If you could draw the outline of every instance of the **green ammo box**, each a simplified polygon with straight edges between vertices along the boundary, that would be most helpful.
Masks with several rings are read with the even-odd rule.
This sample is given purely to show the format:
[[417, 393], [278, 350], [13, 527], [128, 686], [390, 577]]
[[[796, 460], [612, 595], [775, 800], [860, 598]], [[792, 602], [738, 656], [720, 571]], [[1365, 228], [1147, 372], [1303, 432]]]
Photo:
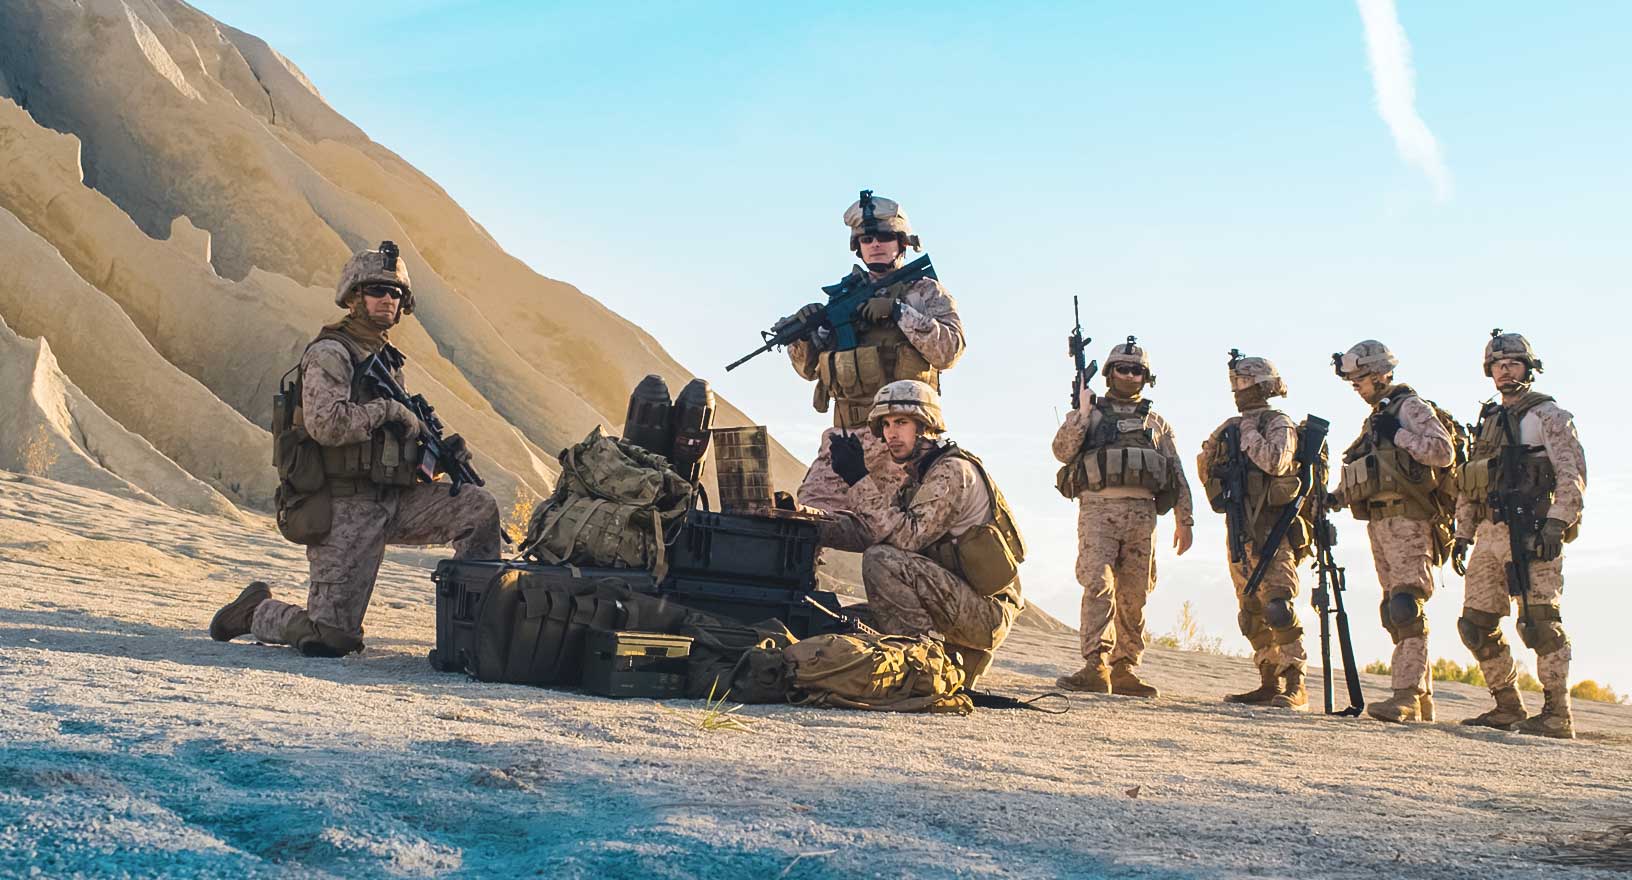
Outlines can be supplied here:
[[692, 638], [648, 632], [602, 630], [591, 630], [586, 641], [582, 686], [587, 693], [612, 697], [679, 698], [685, 696], [687, 665]]

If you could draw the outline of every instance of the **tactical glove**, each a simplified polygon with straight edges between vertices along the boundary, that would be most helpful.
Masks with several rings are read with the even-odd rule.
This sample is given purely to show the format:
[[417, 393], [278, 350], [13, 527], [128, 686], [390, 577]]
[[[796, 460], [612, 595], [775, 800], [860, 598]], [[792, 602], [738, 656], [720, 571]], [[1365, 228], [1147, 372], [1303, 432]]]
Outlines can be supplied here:
[[1394, 415], [1386, 413], [1379, 413], [1371, 416], [1371, 428], [1378, 440], [1385, 440], [1392, 442], [1400, 427], [1399, 419]]
[[865, 454], [859, 437], [850, 434], [834, 436], [830, 445], [831, 465], [834, 472], [850, 486], [855, 485], [869, 473], [865, 458]]
[[386, 416], [381, 425], [396, 425], [404, 441], [411, 441], [417, 439], [421, 432], [421, 424], [419, 418], [409, 407], [394, 399], [386, 399]]
[[1472, 541], [1467, 538], [1455, 538], [1451, 558], [1453, 570], [1461, 577], [1467, 574], [1466, 564]]
[[[468, 448], [468, 444], [460, 434], [451, 434], [443, 439], [442, 443], [445, 459], [468, 467], [471, 462], [471, 454]], [[448, 469], [444, 464], [444, 470]]]
[[891, 318], [896, 310], [896, 301], [893, 297], [881, 296], [876, 296], [871, 298], [864, 303], [860, 310], [861, 315], [867, 320], [874, 323], [881, 323]]
[[1561, 520], [1549, 517], [1539, 531], [1536, 541], [1536, 556], [1539, 561], [1548, 562], [1555, 560], [1561, 555], [1565, 530], [1568, 526]]

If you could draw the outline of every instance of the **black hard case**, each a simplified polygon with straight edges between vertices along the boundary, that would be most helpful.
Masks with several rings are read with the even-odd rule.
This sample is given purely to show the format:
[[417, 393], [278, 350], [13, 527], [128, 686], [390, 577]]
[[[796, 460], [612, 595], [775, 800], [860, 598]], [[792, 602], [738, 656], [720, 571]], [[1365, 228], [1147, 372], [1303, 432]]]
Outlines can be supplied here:
[[603, 630], [591, 630], [586, 641], [582, 681], [583, 690], [594, 695], [614, 697], [640, 697], [658, 699], [680, 698], [685, 696], [691, 639], [687, 637], [653, 633]]

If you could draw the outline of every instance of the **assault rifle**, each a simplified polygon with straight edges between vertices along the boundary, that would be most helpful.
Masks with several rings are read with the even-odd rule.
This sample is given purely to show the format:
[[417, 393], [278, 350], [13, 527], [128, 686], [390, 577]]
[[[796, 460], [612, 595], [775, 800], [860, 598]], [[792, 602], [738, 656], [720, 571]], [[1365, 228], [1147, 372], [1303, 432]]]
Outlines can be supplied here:
[[426, 482], [433, 482], [439, 472], [448, 474], [451, 481], [450, 495], [457, 495], [465, 483], [483, 486], [485, 482], [467, 460], [461, 460], [451, 454], [443, 425], [432, 407], [421, 394], [409, 396], [393, 376], [404, 365], [404, 357], [393, 347], [387, 344], [381, 351], [369, 357], [360, 367], [366, 384], [375, 393], [403, 404], [419, 419], [421, 426], [419, 438], [421, 456], [417, 471]]
[[1221, 441], [1225, 448], [1221, 479], [1222, 487], [1221, 504], [1224, 509], [1229, 547], [1229, 559], [1232, 564], [1243, 564], [1246, 559], [1246, 544], [1251, 526], [1247, 513], [1247, 495], [1246, 488], [1247, 466], [1240, 445], [1240, 431], [1238, 422], [1228, 425], [1221, 434]]
[[[1346, 587], [1346, 570], [1335, 563], [1332, 547], [1337, 541], [1337, 529], [1328, 516], [1325, 468], [1320, 468], [1314, 512], [1314, 543], [1316, 552], [1314, 565], [1319, 582], [1312, 594], [1312, 604], [1320, 617], [1320, 642], [1323, 670], [1324, 714], [1358, 717], [1365, 705], [1358, 675], [1348, 618], [1343, 597]], [[1350, 706], [1341, 712], [1335, 712], [1332, 686], [1331, 623], [1330, 619], [1334, 606], [1341, 653]]]
[[822, 288], [829, 298], [827, 304], [807, 317], [791, 316], [776, 322], [769, 331], [760, 331], [765, 344], [725, 367], [729, 371], [774, 348], [785, 346], [795, 341], [811, 339], [820, 329], [828, 329], [834, 336], [833, 351], [855, 350], [859, 342], [858, 311], [865, 302], [882, 290], [896, 284], [937, 277], [929, 256], [925, 255], [874, 281], [867, 273], [853, 272], [834, 284]]
[[1305, 500], [1313, 487], [1315, 469], [1319, 462], [1329, 427], [1328, 421], [1312, 415], [1307, 415], [1299, 434], [1297, 451], [1295, 459], [1298, 466], [1298, 488], [1296, 494], [1282, 509], [1258, 554], [1258, 560], [1244, 588], [1245, 594], [1252, 595], [1259, 586], [1280, 546], [1285, 539]]
[[1516, 490], [1523, 480], [1523, 473], [1525, 448], [1520, 442], [1514, 419], [1510, 417], [1505, 407], [1497, 405], [1489, 415], [1500, 420], [1506, 441], [1499, 455], [1495, 482], [1487, 499], [1491, 522], [1507, 524], [1510, 549], [1510, 558], [1505, 569], [1509, 595], [1519, 597], [1521, 604], [1521, 626], [1534, 627], [1529, 602], [1531, 587], [1530, 571], [1538, 525], [1538, 518], [1530, 497]]
[[1074, 360], [1076, 380], [1073, 385], [1071, 397], [1073, 411], [1081, 408], [1081, 393], [1093, 394], [1088, 389], [1089, 383], [1097, 373], [1099, 366], [1096, 358], [1092, 363], [1087, 362], [1086, 346], [1093, 340], [1083, 336], [1077, 295], [1073, 297], [1073, 308], [1075, 325], [1073, 332], [1069, 338], [1069, 351]]

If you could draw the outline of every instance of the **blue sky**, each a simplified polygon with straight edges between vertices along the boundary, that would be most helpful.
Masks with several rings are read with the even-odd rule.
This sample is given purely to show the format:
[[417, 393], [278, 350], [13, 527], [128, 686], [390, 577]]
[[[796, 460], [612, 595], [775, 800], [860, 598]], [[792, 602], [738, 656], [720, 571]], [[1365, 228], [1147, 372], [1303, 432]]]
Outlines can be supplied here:
[[[865, 186], [904, 203], [965, 319], [971, 347], [944, 382], [952, 435], [985, 457], [1018, 511], [1033, 551], [1023, 576], [1028, 597], [1074, 623], [1074, 506], [1053, 494], [1049, 443], [1068, 390], [1069, 297], [1077, 293], [1096, 351], [1134, 332], [1150, 347], [1160, 381], [1150, 395], [1176, 427], [1189, 470], [1202, 437], [1231, 412], [1222, 363], [1231, 346], [1275, 359], [1293, 390], [1286, 408], [1330, 418], [1337, 442], [1348, 442], [1366, 409], [1329, 371], [1328, 355], [1368, 336], [1385, 340], [1403, 359], [1400, 376], [1468, 421], [1490, 391], [1478, 358], [1494, 325], [1529, 334], [1549, 367], [1540, 386], [1576, 414], [1591, 466], [1584, 535], [1568, 550], [1564, 618], [1575, 642], [1576, 674], [1632, 688], [1632, 595], [1624, 581], [1632, 479], [1619, 354], [1628, 349], [1626, 207], [1632, 191], [1628, 4], [1409, 3], [1398, 13], [1412, 49], [1418, 111], [1438, 140], [1453, 187], [1445, 199], [1399, 152], [1375, 106], [1360, 15], [1352, 3], [1152, 4], [581, 4], [494, 2], [315, 3], [205, 0], [200, 9], [263, 38], [302, 67], [337, 110], [437, 180], [512, 253], [634, 319], [796, 451], [808, 455], [824, 422], [783, 360], [768, 355], [728, 375], [720, 368], [757, 344], [757, 330], [809, 300], [850, 265], [840, 213]], [[1189, 599], [1210, 631], [1240, 651], [1216, 515], [1198, 511], [1197, 548], [1179, 560], [1165, 553], [1148, 623], [1162, 633]], [[1360, 658], [1386, 657], [1364, 528], [1340, 519]], [[1449, 570], [1431, 608], [1433, 654], [1468, 661], [1454, 631], [1462, 584]]]

